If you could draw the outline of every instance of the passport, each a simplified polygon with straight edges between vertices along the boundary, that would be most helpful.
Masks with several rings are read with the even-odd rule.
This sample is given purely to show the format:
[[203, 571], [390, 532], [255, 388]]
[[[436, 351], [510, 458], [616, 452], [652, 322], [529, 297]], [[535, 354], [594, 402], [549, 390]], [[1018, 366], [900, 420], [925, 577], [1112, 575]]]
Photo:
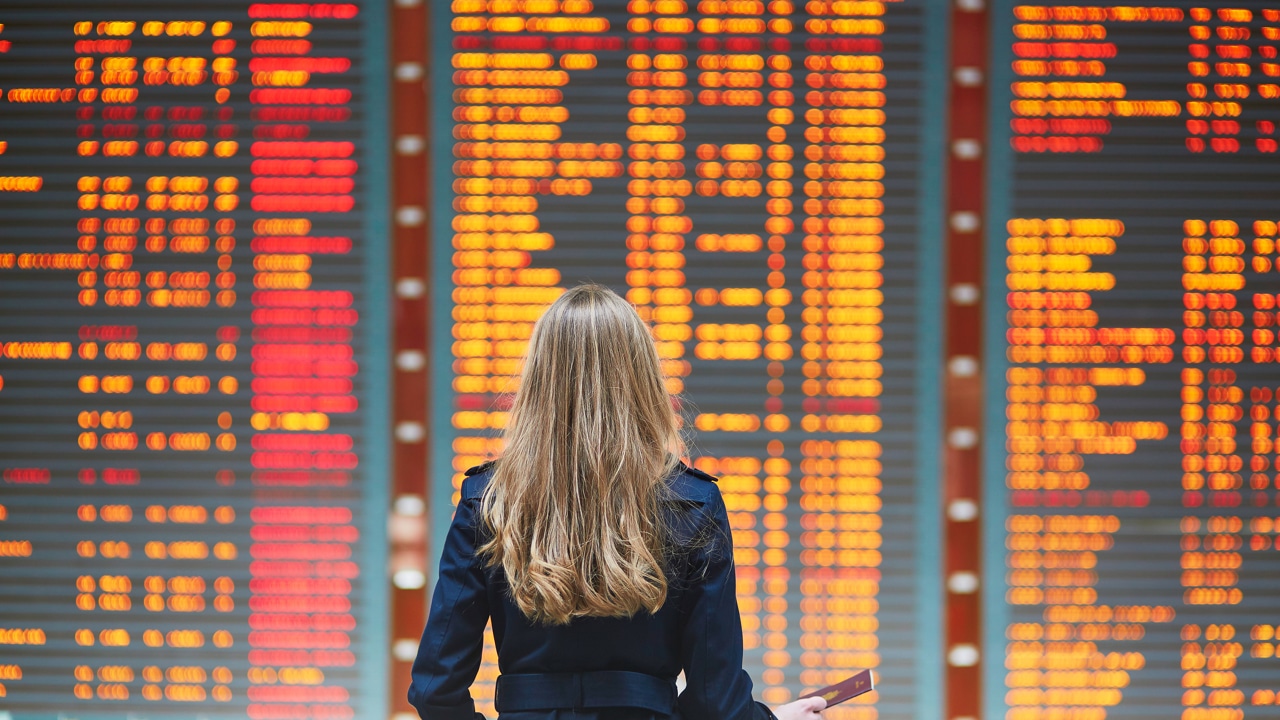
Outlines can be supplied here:
[[871, 670], [867, 669], [860, 672], [838, 683], [801, 697], [801, 699], [820, 696], [825, 699], [828, 707], [838, 704], [871, 691], [874, 689], [874, 682]]

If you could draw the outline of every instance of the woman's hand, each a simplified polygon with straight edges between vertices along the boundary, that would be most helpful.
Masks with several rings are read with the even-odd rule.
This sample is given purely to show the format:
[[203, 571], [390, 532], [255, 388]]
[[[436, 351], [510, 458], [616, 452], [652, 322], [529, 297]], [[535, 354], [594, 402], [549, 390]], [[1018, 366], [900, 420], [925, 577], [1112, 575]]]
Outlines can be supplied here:
[[822, 711], [826, 708], [826, 701], [820, 697], [810, 697], [812, 698], [801, 699], [779, 707], [775, 709], [774, 713], [779, 720], [818, 720]]

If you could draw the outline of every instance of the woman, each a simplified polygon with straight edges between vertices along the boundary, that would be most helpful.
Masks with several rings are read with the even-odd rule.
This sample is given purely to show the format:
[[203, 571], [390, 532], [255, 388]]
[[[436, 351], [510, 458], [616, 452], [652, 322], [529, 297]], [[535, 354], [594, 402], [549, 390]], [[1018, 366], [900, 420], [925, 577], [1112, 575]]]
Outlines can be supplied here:
[[[632, 306], [605, 287], [584, 284], [561, 295], [535, 325], [500, 459], [469, 470], [442, 554], [439, 578], [414, 668], [409, 700], [427, 720], [475, 720], [469, 688], [480, 665], [484, 627], [491, 618], [501, 671], [494, 704], [503, 718], [767, 720], [775, 715], [752, 699], [752, 682], [742, 667], [742, 635], [736, 595], [731, 536], [725, 506], [712, 477], [679, 463], [683, 448], [652, 337]], [[778, 720], [817, 720], [826, 702], [816, 697], [777, 708]], [[687, 686], [677, 697], [676, 676], [683, 670]]]

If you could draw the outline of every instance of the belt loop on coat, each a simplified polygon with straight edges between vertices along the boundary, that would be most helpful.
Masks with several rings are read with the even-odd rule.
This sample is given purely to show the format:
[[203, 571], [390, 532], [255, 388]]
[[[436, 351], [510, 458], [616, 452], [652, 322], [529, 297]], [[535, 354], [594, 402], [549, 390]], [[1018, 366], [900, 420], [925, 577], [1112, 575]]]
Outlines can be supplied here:
[[574, 674], [570, 676], [572, 678], [571, 683], [570, 696], [573, 700], [573, 709], [579, 710], [584, 708], [584, 687], [582, 674]]

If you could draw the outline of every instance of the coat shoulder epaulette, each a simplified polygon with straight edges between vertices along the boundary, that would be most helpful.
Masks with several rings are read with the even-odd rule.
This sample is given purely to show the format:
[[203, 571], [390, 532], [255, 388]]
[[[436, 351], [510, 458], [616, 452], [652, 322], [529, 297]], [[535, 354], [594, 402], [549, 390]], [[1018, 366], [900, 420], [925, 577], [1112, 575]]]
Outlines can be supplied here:
[[470, 500], [476, 500], [481, 497], [491, 478], [491, 472], [495, 465], [493, 460], [467, 469], [464, 473], [464, 478], [461, 488], [461, 499]]
[[468, 477], [474, 476], [491, 470], [495, 466], [495, 461], [489, 461], [470, 468], [465, 471], [464, 475]]
[[696, 468], [680, 463], [680, 465], [685, 473], [702, 480], [710, 482], [717, 482], [718, 478]]

